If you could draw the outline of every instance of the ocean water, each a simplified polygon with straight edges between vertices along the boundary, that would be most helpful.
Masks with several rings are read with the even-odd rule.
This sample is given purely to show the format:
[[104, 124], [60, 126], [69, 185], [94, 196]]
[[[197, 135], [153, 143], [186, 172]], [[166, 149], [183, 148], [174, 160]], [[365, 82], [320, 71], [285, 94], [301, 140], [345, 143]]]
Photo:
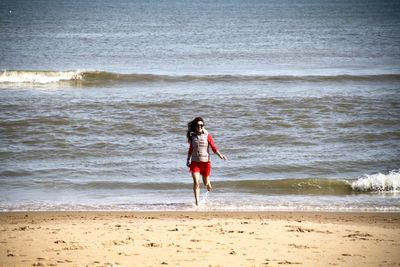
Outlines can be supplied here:
[[[94, 1], [12, 1], [0, 1], [0, 210], [214, 210], [259, 211], [280, 210], [369, 211], [400, 212], [400, 15], [400, 3], [396, 1], [327, 1], [323, 0], [303, 1], [235, 1]], [[208, 195], [202, 187], [200, 207], [194, 207], [191, 176], [185, 164], [188, 146], [185, 135], [187, 123], [197, 116], [202, 116], [218, 147], [230, 159], [224, 162], [213, 155], [211, 180], [214, 188]]]

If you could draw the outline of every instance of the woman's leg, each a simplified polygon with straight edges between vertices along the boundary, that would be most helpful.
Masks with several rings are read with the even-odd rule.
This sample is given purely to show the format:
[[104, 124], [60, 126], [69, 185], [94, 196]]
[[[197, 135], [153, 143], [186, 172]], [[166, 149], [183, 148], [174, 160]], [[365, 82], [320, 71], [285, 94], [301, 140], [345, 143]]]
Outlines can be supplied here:
[[199, 183], [200, 173], [196, 172], [192, 172], [193, 182], [193, 188], [195, 199], [196, 206], [198, 206], [199, 202], [200, 188]]
[[209, 177], [211, 176], [203, 176], [203, 183], [207, 188], [208, 191], [211, 191], [212, 189], [211, 182], [209, 181]]

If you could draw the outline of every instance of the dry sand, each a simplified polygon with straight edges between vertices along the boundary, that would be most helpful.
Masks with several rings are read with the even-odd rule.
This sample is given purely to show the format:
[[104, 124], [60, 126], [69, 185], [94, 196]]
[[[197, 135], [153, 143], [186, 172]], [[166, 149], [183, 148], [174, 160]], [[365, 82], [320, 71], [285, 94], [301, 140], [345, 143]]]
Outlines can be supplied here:
[[285, 266], [289, 265], [304, 266], [400, 266], [400, 213], [344, 213], [300, 212], [296, 213], [284, 212], [241, 213], [227, 212], [83, 212], [20, 212], [16, 213], [0, 213], [0, 266]]

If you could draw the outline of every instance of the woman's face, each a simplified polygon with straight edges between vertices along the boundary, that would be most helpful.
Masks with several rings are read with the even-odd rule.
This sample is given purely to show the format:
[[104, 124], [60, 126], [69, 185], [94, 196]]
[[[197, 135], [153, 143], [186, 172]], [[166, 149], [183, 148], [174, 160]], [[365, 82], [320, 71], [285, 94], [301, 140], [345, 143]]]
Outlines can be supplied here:
[[197, 133], [201, 133], [203, 129], [204, 125], [204, 122], [202, 121], [198, 121], [196, 124], [196, 129]]

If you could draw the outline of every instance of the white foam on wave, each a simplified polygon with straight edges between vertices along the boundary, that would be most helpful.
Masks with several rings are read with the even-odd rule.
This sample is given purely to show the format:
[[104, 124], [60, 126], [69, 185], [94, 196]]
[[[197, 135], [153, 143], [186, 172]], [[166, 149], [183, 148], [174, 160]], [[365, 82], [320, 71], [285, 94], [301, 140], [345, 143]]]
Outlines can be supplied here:
[[83, 76], [83, 72], [79, 71], [3, 71], [0, 75], [0, 83], [25, 83], [44, 84], [53, 83], [61, 81], [78, 80], [82, 80]]
[[400, 192], [400, 169], [391, 171], [387, 174], [380, 173], [372, 175], [367, 175], [358, 179], [351, 184], [353, 190], [357, 191], [366, 192], [376, 191], [379, 192]]

